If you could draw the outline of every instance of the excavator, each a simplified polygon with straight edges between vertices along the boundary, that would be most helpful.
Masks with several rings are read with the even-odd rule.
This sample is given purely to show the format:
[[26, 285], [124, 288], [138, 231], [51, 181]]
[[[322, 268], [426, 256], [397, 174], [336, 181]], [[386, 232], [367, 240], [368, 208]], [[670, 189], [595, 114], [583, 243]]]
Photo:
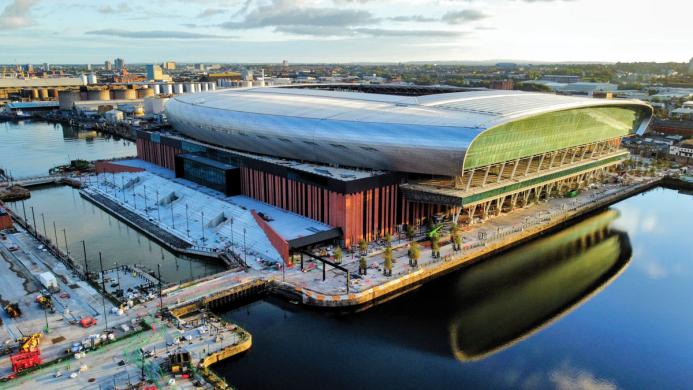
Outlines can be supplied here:
[[17, 340], [19, 344], [19, 348], [18, 352], [10, 357], [12, 366], [13, 372], [17, 373], [40, 364], [42, 364], [40, 348], [39, 346], [41, 338], [41, 333], [35, 333], [30, 336], [24, 336]]

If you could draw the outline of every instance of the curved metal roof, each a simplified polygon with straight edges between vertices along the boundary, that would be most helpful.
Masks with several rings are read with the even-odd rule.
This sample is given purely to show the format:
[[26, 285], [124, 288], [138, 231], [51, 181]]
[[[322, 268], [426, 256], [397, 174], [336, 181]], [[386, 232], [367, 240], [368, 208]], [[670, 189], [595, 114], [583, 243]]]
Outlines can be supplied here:
[[418, 96], [406, 96], [296, 88], [242, 88], [203, 93], [179, 95], [170, 100], [166, 109], [169, 120], [179, 132], [197, 139], [236, 149], [282, 157], [339, 165], [401, 171], [449, 175], [459, 172], [465, 151], [473, 139], [486, 129], [524, 117], [555, 111], [587, 107], [626, 106], [650, 107], [640, 101], [628, 100], [607, 100], [514, 91], [485, 90]]

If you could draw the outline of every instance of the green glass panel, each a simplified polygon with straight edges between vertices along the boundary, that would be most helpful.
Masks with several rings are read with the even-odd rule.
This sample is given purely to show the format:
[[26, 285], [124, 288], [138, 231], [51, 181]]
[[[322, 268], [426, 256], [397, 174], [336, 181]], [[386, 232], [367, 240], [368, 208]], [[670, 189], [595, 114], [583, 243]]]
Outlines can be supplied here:
[[623, 107], [591, 107], [553, 112], [530, 117], [511, 122], [489, 129], [474, 139], [465, 156], [464, 169], [470, 169], [571, 147], [623, 136], [633, 133], [644, 116], [643, 109]]
[[623, 160], [628, 156], [628, 152], [623, 154], [615, 156], [602, 160], [597, 161], [560, 171], [512, 184], [464, 197], [462, 201], [463, 204], [468, 204], [490, 199], [515, 191], [538, 185], [556, 179], [574, 174], [583, 171], [591, 170], [618, 160]]

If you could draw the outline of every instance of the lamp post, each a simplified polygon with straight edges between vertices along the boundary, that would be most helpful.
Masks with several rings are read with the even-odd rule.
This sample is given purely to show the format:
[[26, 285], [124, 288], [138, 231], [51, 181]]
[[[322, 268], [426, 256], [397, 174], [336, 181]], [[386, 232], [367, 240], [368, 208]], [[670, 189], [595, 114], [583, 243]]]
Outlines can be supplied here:
[[24, 200], [21, 201], [22, 205], [24, 220], [25, 223], [29, 223], [27, 221], [27, 217], [26, 213], [25, 204]]
[[170, 202], [171, 215], [172, 223], [172, 227], [175, 231], [175, 224], [174, 215], [173, 202]]
[[36, 223], [35, 214], [33, 206], [30, 206], [31, 212], [32, 212], [33, 226], [34, 233], [35, 237], [38, 237], [38, 231], [37, 233]]
[[88, 272], [89, 274], [88, 268], [88, 264], [86, 251], [86, 247], [85, 240], [82, 240], [83, 251], [85, 268], [85, 276], [88, 280]]
[[243, 236], [244, 254], [244, 261], [246, 268], [247, 266], [247, 257], [246, 238], [246, 229], [244, 226], [243, 231]]
[[53, 223], [55, 239], [55, 247], [58, 248], [59, 248], [58, 238], [56, 224], [54, 220]]
[[202, 240], [204, 243], [205, 239], [204, 222], [204, 213], [205, 212], [201, 211], [201, 220], [202, 236]]
[[144, 207], [146, 215], [148, 216], [147, 196], [146, 195], [146, 185], [143, 186], [144, 201], [145, 205]]
[[42, 222], [44, 230], [44, 237], [48, 238], [47, 233], [45, 221], [45, 218], [44, 213], [41, 213]]
[[62, 229], [64, 237], [65, 245], [66, 249], [66, 253], [69, 257], [69, 248], [67, 239], [66, 230], [67, 229]]
[[156, 191], [156, 198], [157, 216], [157, 221], [160, 222], [160, 220], [159, 195], [158, 188]]
[[102, 297], [102, 303], [104, 316], [105, 326], [105, 330], [108, 330], [107, 314], [106, 310], [105, 299], [106, 288], [105, 290], [105, 273], [104, 275], [102, 256], [101, 252], [99, 252], [99, 258], [101, 273], [102, 288], [103, 292]]
[[189, 221], [188, 212], [188, 205], [186, 202], [185, 206], [186, 218], [186, 228], [187, 236], [190, 237]]

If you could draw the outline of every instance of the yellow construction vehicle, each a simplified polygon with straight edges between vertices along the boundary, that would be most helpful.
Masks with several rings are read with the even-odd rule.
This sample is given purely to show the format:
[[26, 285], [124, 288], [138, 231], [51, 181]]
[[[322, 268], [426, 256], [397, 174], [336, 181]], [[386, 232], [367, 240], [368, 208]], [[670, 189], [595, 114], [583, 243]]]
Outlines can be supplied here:
[[35, 333], [30, 336], [24, 336], [17, 340], [19, 344], [19, 352], [32, 352], [37, 350], [39, 346], [41, 337], [41, 333]]

